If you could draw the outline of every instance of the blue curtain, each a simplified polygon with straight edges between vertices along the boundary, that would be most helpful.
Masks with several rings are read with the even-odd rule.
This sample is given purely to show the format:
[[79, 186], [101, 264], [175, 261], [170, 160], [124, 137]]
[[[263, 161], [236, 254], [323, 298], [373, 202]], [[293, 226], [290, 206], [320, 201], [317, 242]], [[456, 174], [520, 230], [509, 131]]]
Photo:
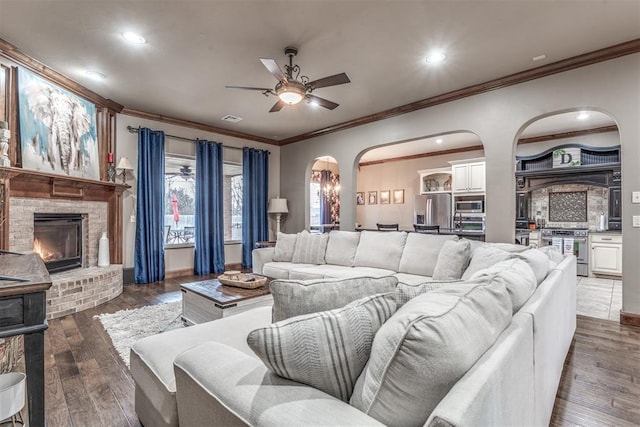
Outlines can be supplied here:
[[194, 271], [195, 275], [205, 275], [215, 273], [223, 273], [225, 264], [224, 251], [223, 173], [223, 146], [219, 143], [197, 140], [196, 145], [196, 183], [195, 192], [196, 196], [195, 207], [195, 240]]
[[321, 170], [320, 173], [320, 220], [321, 224], [332, 224], [331, 213], [331, 201], [326, 191], [327, 188], [332, 188], [331, 183], [331, 170]]
[[165, 184], [164, 133], [160, 131], [153, 131], [147, 128], [140, 128], [138, 134], [138, 157], [137, 172], [138, 176], [137, 193], [137, 216], [134, 261], [134, 269], [135, 283], [139, 284], [155, 282], [164, 279], [164, 194]]
[[242, 212], [242, 262], [243, 268], [252, 268], [252, 251], [255, 247], [255, 242], [268, 240], [268, 218], [267, 214], [268, 198], [268, 171], [269, 155], [268, 151], [244, 147], [243, 152], [243, 189]]

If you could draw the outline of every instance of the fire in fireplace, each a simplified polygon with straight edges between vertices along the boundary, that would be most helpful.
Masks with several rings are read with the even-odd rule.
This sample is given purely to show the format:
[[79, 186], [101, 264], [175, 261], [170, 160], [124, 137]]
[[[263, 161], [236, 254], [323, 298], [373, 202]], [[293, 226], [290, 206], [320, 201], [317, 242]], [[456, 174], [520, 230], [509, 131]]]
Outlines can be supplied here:
[[82, 214], [74, 214], [34, 213], [34, 240], [33, 251], [38, 254], [43, 260], [49, 272], [59, 272], [72, 269], [77, 268], [82, 266]]

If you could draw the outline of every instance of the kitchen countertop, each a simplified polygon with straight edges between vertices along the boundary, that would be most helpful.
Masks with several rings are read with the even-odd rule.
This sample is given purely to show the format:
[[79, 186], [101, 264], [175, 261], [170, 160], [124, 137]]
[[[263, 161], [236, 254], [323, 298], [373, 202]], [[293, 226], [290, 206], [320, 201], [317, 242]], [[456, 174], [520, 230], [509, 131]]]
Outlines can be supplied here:
[[590, 234], [622, 234], [622, 231], [620, 230], [611, 230], [597, 231], [593, 230], [595, 231], [589, 231]]

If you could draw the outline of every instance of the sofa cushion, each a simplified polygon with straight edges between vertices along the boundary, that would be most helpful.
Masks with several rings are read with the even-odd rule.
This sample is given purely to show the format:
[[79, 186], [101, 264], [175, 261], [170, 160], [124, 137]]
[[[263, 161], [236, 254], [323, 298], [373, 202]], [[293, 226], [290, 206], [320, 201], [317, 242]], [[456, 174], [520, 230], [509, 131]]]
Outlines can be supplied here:
[[538, 249], [528, 249], [530, 250], [515, 254], [514, 257], [521, 259], [527, 263], [531, 268], [535, 276], [537, 285], [539, 285], [546, 277], [551, 268], [550, 261], [551, 261], [547, 255]]
[[309, 280], [323, 278], [344, 278], [367, 277], [384, 277], [393, 275], [395, 271], [369, 267], [349, 267], [326, 264], [320, 265], [314, 265], [302, 264], [298, 266], [293, 264], [289, 272], [288, 279], [295, 280]]
[[527, 301], [536, 288], [537, 284], [535, 274], [529, 265], [521, 259], [513, 258], [498, 263], [492, 266], [477, 272], [470, 278], [470, 281], [475, 282], [499, 283], [506, 287], [509, 293], [512, 304], [512, 308], [514, 313]]
[[489, 245], [482, 245], [474, 251], [468, 266], [462, 275], [462, 279], [466, 280], [473, 276], [476, 272], [511, 258], [514, 257], [512, 253], [503, 250]]
[[359, 278], [337, 279], [323, 279], [298, 281], [290, 280], [275, 280], [270, 283], [270, 288], [273, 299], [273, 322], [277, 322], [291, 317], [339, 308], [358, 299], [377, 294], [394, 292], [397, 284], [397, 279], [391, 276], [381, 278], [363, 277]]
[[269, 369], [282, 377], [303, 383], [319, 389], [343, 401], [348, 401], [357, 378], [368, 360], [374, 336], [380, 327], [395, 311], [396, 307], [393, 292], [367, 297], [353, 302], [342, 308], [290, 318], [250, 332], [246, 340], [250, 347]]
[[563, 255], [557, 247], [549, 245], [550, 246], [542, 246], [538, 248], [537, 249], [543, 253], [552, 261], [556, 264], [560, 264], [564, 259]]
[[391, 270], [397, 273], [407, 235], [407, 232], [385, 231], [365, 231], [361, 231], [361, 235], [355, 257], [354, 266], [374, 267]]
[[422, 294], [451, 285], [454, 286], [457, 284], [464, 283], [460, 280], [450, 280], [448, 281], [429, 281], [414, 285], [403, 283], [398, 283], [396, 290], [396, 299], [397, 307], [399, 308], [406, 303], [415, 297]]
[[444, 235], [421, 233], [408, 233], [399, 266], [399, 272], [427, 276], [431, 277], [438, 258], [438, 255], [444, 243], [449, 240], [457, 240], [457, 236], [453, 235]]
[[325, 264], [325, 255], [328, 238], [328, 234], [324, 233], [320, 234], [312, 233], [305, 230], [297, 234], [296, 242], [292, 260], [293, 263], [319, 264]]
[[449, 390], [493, 343], [510, 322], [512, 314], [511, 303], [508, 293], [503, 284], [495, 282], [479, 284], [470, 288], [462, 295], [442, 293], [437, 290], [415, 297], [399, 309], [382, 327], [375, 336], [369, 361], [356, 383], [350, 403], [365, 413], [385, 424], [398, 426], [423, 425], [434, 408]]
[[354, 265], [355, 256], [361, 233], [359, 232], [332, 230], [329, 234], [326, 252], [325, 255], [325, 262], [328, 264], [350, 267]]
[[264, 264], [262, 270], [262, 274], [269, 277], [279, 279], [289, 279], [291, 269], [298, 268], [311, 267], [315, 265], [311, 264], [297, 264], [289, 262], [269, 262]]
[[433, 279], [438, 280], [460, 279], [469, 262], [470, 250], [470, 244], [468, 240], [457, 240], [459, 241], [448, 240], [443, 244], [439, 254], [438, 259], [434, 268]]
[[273, 255], [273, 261], [287, 262], [291, 262], [293, 257], [296, 242], [297, 238], [297, 234], [286, 234], [278, 231], [274, 254]]

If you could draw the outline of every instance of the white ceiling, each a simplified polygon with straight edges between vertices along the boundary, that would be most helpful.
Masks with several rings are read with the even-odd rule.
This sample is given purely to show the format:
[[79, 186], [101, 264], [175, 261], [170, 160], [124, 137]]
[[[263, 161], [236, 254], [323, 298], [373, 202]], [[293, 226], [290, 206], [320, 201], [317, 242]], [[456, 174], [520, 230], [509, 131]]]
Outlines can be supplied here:
[[[194, 121], [274, 139], [283, 139], [489, 80], [640, 37], [640, 0], [569, 1], [384, 1], [280, 1], [258, 0], [231, 1], [107, 0], [0, 0], [0, 37], [36, 59], [94, 91], [129, 108]], [[282, 49], [289, 44], [301, 49], [296, 61], [311, 80], [346, 71], [352, 83], [318, 90], [313, 93], [341, 104], [333, 112], [304, 104], [283, 109], [280, 113], [267, 113], [276, 100], [255, 92], [225, 89], [225, 85], [272, 87], [276, 82], [259, 61], [259, 57], [274, 58], [282, 67], [286, 59]], [[429, 67], [423, 59], [431, 49], [443, 49], [447, 55], [446, 63]], [[130, 46], [119, 35], [124, 31], [139, 31], [149, 42], [140, 46]], [[83, 74], [87, 68], [106, 74], [106, 80], [97, 83]], [[219, 120], [228, 113], [245, 119], [235, 124]], [[545, 54], [546, 60], [534, 62], [532, 57]]]

